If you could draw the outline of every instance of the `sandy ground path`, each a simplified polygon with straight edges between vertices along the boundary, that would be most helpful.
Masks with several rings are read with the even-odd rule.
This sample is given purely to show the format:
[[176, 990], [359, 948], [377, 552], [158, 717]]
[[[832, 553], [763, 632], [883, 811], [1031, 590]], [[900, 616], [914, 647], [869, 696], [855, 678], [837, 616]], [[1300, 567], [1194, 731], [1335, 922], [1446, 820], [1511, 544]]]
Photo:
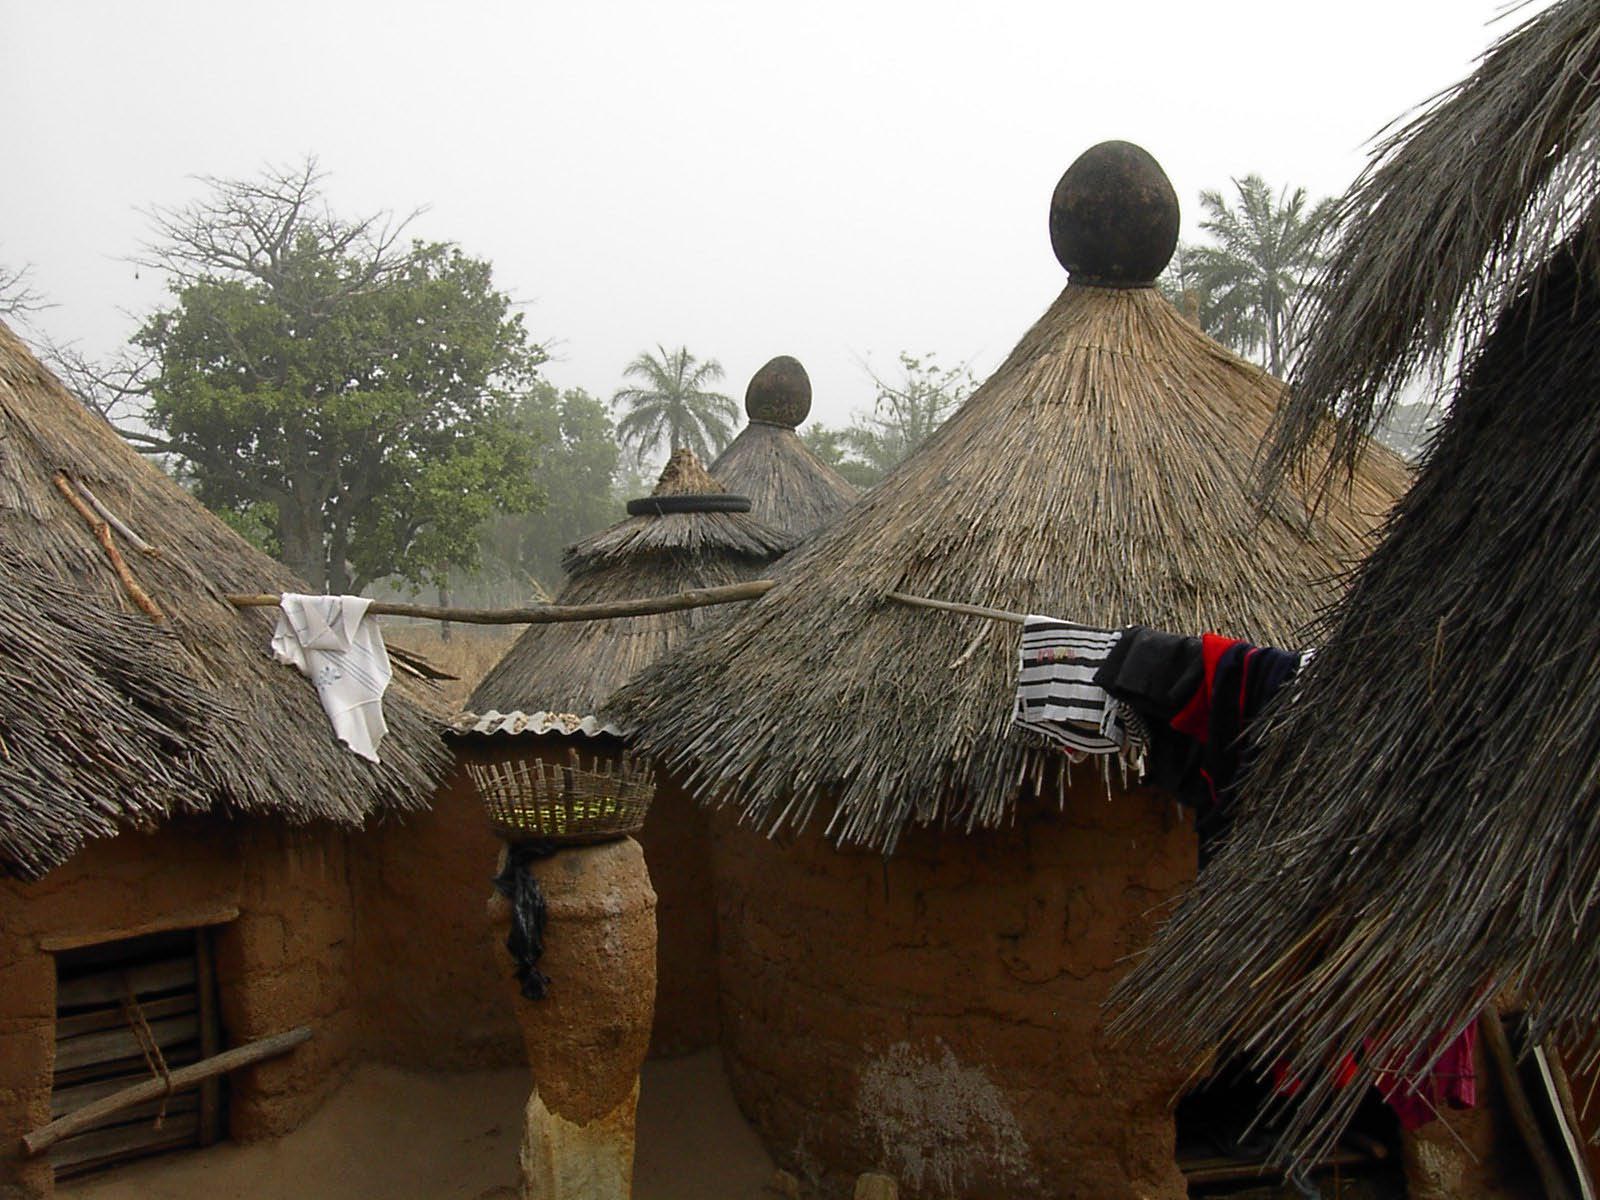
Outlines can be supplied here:
[[[244, 1146], [223, 1143], [208, 1149], [160, 1157], [60, 1187], [57, 1195], [74, 1200], [433, 1200], [514, 1200], [523, 1110], [531, 1084], [523, 1068], [443, 1074], [366, 1065], [300, 1128], [280, 1140]], [[760, 1200], [774, 1169], [761, 1144], [735, 1107], [715, 1050], [646, 1065], [641, 1089], [634, 1200]]]

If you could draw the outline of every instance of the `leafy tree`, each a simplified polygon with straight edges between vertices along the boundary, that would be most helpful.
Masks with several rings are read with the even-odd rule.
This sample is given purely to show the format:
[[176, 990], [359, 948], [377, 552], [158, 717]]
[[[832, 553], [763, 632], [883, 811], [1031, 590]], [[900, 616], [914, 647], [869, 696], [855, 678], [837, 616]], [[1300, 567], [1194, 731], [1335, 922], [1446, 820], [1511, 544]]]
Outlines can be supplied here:
[[475, 566], [479, 528], [492, 511], [526, 509], [544, 500], [533, 479], [538, 436], [515, 422], [519, 403], [537, 383], [536, 369], [545, 357], [492, 279], [491, 266], [447, 243], [401, 242], [404, 226], [379, 215], [350, 221], [331, 212], [320, 193], [323, 177], [310, 159], [297, 169], [268, 172], [259, 180], [209, 180], [210, 196], [188, 208], [152, 212], [155, 239], [140, 262], [166, 271], [175, 303], [147, 317], [132, 342], [145, 356], [122, 387], [145, 398], [144, 430], [123, 431], [140, 448], [168, 456], [201, 500], [272, 549], [315, 588], [349, 592], [392, 574], [415, 585], [444, 579], [451, 563]]
[[977, 384], [965, 364], [942, 369], [931, 354], [917, 357], [903, 351], [899, 354], [900, 378], [892, 382], [872, 374], [876, 395], [871, 411], [857, 414], [843, 434], [855, 458], [865, 464], [881, 478], [925, 441], [966, 400]]
[[621, 518], [624, 510], [613, 486], [618, 474], [620, 451], [606, 404], [579, 388], [561, 391], [543, 380], [519, 400], [513, 420], [539, 446], [533, 469], [536, 478], [549, 497], [542, 513], [497, 515], [488, 521], [482, 535], [482, 557], [486, 570], [511, 581], [531, 577], [552, 592], [561, 572], [561, 556], [565, 546]]
[[704, 463], [711, 461], [732, 438], [738, 420], [738, 407], [731, 397], [708, 388], [725, 376], [722, 366], [714, 359], [698, 360], [683, 347], [671, 352], [658, 345], [659, 356], [646, 350], [624, 368], [624, 377], [640, 380], [640, 386], [620, 388], [612, 397], [612, 406], [626, 410], [616, 429], [622, 442], [634, 448], [636, 461], [641, 461], [664, 443], [669, 451], [684, 447], [694, 450]]
[[1213, 240], [1184, 247], [1165, 277], [1166, 291], [1180, 308], [1191, 307], [1203, 330], [1242, 354], [1258, 358], [1274, 375], [1284, 374], [1295, 345], [1295, 301], [1320, 262], [1318, 241], [1336, 203], [1328, 198], [1311, 205], [1304, 188], [1284, 189], [1276, 195], [1258, 174], [1233, 181], [1238, 203], [1231, 205], [1219, 190], [1201, 191], [1200, 200], [1207, 217], [1199, 226]]
[[806, 445], [819, 460], [832, 467], [857, 488], [869, 488], [882, 477], [882, 473], [855, 455], [850, 442], [850, 430], [843, 428], [830, 427], [816, 422], [806, 424], [801, 436]]
[[855, 411], [845, 428], [833, 428], [814, 423], [807, 427], [802, 437], [812, 452], [858, 487], [870, 488], [927, 439], [970, 394], [977, 384], [965, 363], [952, 368], [940, 368], [932, 354], [914, 356], [902, 351], [899, 355], [900, 378], [890, 382], [869, 371], [876, 393], [871, 409]]

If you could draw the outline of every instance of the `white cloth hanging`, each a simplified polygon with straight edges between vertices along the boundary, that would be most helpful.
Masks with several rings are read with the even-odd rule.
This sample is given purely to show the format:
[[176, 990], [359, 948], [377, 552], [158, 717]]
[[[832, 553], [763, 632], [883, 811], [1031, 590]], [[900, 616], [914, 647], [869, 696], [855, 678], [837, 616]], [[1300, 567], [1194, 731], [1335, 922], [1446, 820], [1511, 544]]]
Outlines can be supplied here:
[[359, 756], [378, 763], [377, 747], [387, 732], [381, 700], [393, 674], [377, 620], [366, 620], [370, 599], [354, 596], [284, 594], [280, 598], [280, 613], [270, 646], [275, 660], [296, 668], [313, 682], [337, 737]]
[[1014, 724], [1039, 734], [1078, 754], [1105, 755], [1124, 753], [1128, 741], [1120, 705], [1092, 679], [1120, 637], [1120, 630], [1102, 630], [1031, 613], [1026, 619], [1019, 649], [1018, 681], [1013, 716]]

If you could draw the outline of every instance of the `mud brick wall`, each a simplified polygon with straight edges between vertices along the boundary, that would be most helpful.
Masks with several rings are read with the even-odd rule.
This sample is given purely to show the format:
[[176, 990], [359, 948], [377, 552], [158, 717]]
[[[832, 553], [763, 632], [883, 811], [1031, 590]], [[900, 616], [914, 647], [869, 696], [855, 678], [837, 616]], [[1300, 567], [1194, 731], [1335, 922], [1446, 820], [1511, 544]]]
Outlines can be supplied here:
[[[501, 844], [493, 833], [464, 767], [459, 765], [435, 795], [429, 812], [389, 818], [351, 840], [358, 899], [358, 965], [370, 1056], [400, 1065], [450, 1069], [519, 1064], [525, 1061], [514, 1011], [517, 989], [512, 961], [502, 946], [490, 938], [487, 908]], [[459, 743], [458, 763], [473, 750]]]
[[1183, 1073], [1134, 1047], [1110, 1047], [1103, 1034], [1101, 1000], [1154, 929], [1156, 910], [1191, 880], [1197, 856], [1192, 829], [1168, 797], [1146, 791], [1122, 792], [1085, 773], [1064, 806], [1025, 812], [1011, 830], [973, 835], [921, 831], [907, 835], [892, 858], [836, 851], [812, 831], [785, 847], [717, 818], [712, 849], [718, 890], [723, 1041], [736, 1096], [780, 1162], [827, 1195], [844, 1195], [856, 1173], [880, 1169], [898, 1178], [903, 1196], [996, 1200], [1014, 1197], [1179, 1200], [1186, 1192], [1175, 1162], [1170, 1102]]
[[657, 974], [655, 1012], [651, 1041], [651, 1056], [681, 1054], [715, 1044], [718, 1038], [717, 949], [716, 898], [711, 861], [708, 816], [668, 773], [658, 772], [658, 789], [642, 831], [636, 836], [643, 849], [657, 903]]
[[0, 880], [0, 1196], [48, 1196], [52, 1174], [46, 1162], [21, 1158], [19, 1137], [49, 1120], [55, 1020], [55, 957], [46, 947], [66, 939], [85, 943], [115, 941], [160, 929], [212, 925], [220, 1010], [226, 1043], [236, 1044], [302, 1024], [312, 1024], [316, 1037], [284, 1059], [258, 1065], [231, 1076], [230, 1135], [239, 1141], [271, 1136], [296, 1126], [341, 1081], [357, 1047], [359, 1018], [351, 1005], [352, 896], [343, 834], [326, 826], [292, 831], [263, 824], [192, 821], [94, 843], [39, 882]]

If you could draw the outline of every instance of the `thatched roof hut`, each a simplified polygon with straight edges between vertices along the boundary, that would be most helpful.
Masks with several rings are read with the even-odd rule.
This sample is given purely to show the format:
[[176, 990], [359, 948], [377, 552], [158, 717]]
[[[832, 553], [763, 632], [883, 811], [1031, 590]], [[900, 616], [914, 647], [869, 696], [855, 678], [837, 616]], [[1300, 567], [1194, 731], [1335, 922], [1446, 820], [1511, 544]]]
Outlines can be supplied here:
[[751, 499], [753, 515], [770, 526], [800, 539], [825, 526], [859, 498], [858, 489], [810, 452], [795, 430], [811, 411], [812, 386], [802, 364], [790, 356], [777, 356], [764, 365], [750, 380], [745, 399], [748, 424], [711, 465], [711, 473], [732, 491]]
[[[1095, 182], [1069, 170], [1052, 206], [1052, 232], [1073, 279], [997, 370], [930, 440], [857, 504], [775, 568], [778, 585], [726, 626], [666, 660], [619, 695], [613, 714], [637, 732], [641, 746], [681, 768], [701, 794], [731, 797], [765, 830], [802, 823], [821, 807], [840, 841], [890, 849], [908, 824], [996, 827], [1009, 820], [1024, 782], [1061, 761], [1011, 732], [1009, 704], [1017, 650], [1004, 625], [910, 609], [885, 598], [892, 591], [1070, 618], [1109, 627], [1132, 622], [1290, 642], [1333, 594], [1331, 579], [1365, 553], [1371, 529], [1399, 492], [1401, 469], [1385, 456], [1359, 471], [1350, 488], [1313, 514], [1301, 491], [1287, 492], [1276, 510], [1262, 519], [1246, 486], [1250, 467], [1269, 428], [1282, 385], [1200, 333], [1152, 288], [1105, 278], [1128, 264], [1072, 259], [1095, 215], [1068, 187]], [[1156, 242], [1176, 238], [1176, 199], [1159, 167], [1139, 149], [1115, 142], [1112, 169], [1137, 176], [1133, 208], [1111, 206], [1109, 227], [1155, 195]]]
[[[524, 758], [564, 762], [580, 748], [585, 761], [615, 761], [624, 751], [616, 730], [593, 717], [616, 689], [661, 656], [727, 616], [725, 609], [700, 608], [640, 617], [530, 627], [477, 687], [468, 705], [480, 714], [460, 748], [462, 755], [487, 763]], [[563, 562], [568, 576], [557, 603], [592, 603], [730, 584], [756, 577], [796, 540], [756, 519], [748, 499], [727, 493], [688, 449], [674, 451], [651, 497], [629, 502], [629, 518], [570, 547]], [[654, 797], [639, 836], [657, 895], [657, 964], [653, 1045], [657, 1052], [680, 1052], [714, 1042], [717, 1030], [715, 962], [716, 914], [704, 821], [693, 800], [668, 773], [656, 772]]]
[[1520, 993], [1533, 1017], [1532, 1037], [1593, 1043], [1600, 1004], [1600, 630], [1600, 502], [1600, 209], [1600, 92], [1600, 2], [1567, 0], [1529, 19], [1488, 51], [1476, 72], [1393, 135], [1346, 199], [1277, 458], [1291, 465], [1306, 458], [1318, 423], [1342, 417], [1345, 448], [1355, 448], [1416, 369], [1462, 354], [1453, 404], [1382, 541], [1330, 618], [1298, 698], [1271, 721], [1234, 835], [1123, 988], [1128, 1023], [1194, 1053], [1217, 1044], [1266, 1064], [1287, 1059], [1311, 1083], [1286, 1132], [1287, 1149], [1304, 1156], [1330, 1143], [1362, 1089], [1333, 1090], [1316, 1066], [1376, 1036], [1362, 1069], [1460, 1028], [1504, 988]]
[[[754, 517], [749, 500], [728, 493], [705, 469], [690, 449], [673, 452], [650, 498], [629, 502], [630, 517], [569, 547], [562, 560], [567, 579], [556, 600], [561, 604], [583, 604], [725, 585], [756, 577], [795, 541]], [[492, 710], [592, 714], [627, 680], [718, 616], [714, 607], [620, 619], [531, 626], [478, 685], [468, 707], [479, 714]]]
[[[4, 545], [4, 653], [10, 676], [0, 708], [0, 870], [35, 877], [68, 859], [85, 840], [157, 822], [179, 813], [271, 814], [298, 823], [322, 818], [357, 825], [379, 810], [422, 808], [448, 761], [423, 691], [397, 679], [385, 703], [391, 730], [378, 767], [359, 759], [334, 741], [313, 687], [268, 656], [272, 614], [237, 611], [224, 593], [303, 589], [288, 570], [253, 548], [126, 444], [103, 420], [74, 399], [11, 331], [0, 324], [0, 540]], [[166, 617], [161, 624], [134, 610], [100, 543], [55, 482], [59, 478], [82, 500], [83, 490], [159, 550], [159, 557], [128, 553], [134, 574]]]

